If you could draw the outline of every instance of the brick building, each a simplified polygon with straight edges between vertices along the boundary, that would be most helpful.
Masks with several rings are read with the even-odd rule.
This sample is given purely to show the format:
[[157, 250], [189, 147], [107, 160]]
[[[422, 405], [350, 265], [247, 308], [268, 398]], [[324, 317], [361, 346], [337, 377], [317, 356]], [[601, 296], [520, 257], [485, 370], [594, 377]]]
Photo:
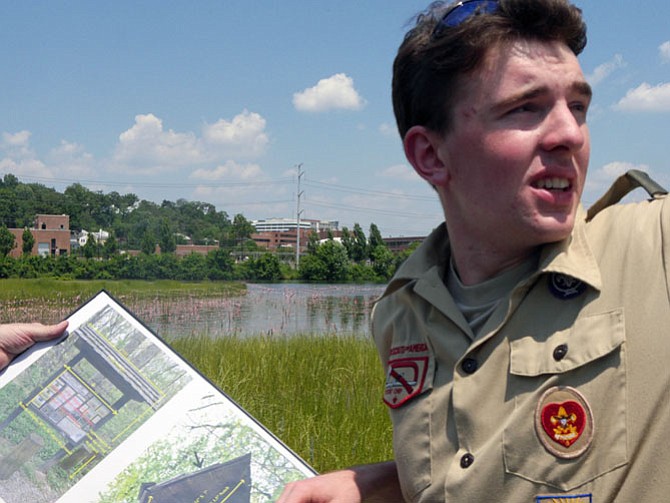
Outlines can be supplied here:
[[410, 247], [413, 243], [421, 243], [425, 238], [425, 236], [412, 236], [408, 237], [396, 237], [382, 238], [389, 250], [393, 252], [398, 252], [403, 251]]
[[[69, 215], [52, 215], [40, 214], [35, 217], [34, 227], [29, 229], [34, 238], [34, 243], [31, 255], [50, 256], [56, 256], [70, 253], [70, 240]], [[22, 254], [24, 229], [8, 229], [16, 238], [16, 246], [10, 253], [11, 257], [20, 257]]]

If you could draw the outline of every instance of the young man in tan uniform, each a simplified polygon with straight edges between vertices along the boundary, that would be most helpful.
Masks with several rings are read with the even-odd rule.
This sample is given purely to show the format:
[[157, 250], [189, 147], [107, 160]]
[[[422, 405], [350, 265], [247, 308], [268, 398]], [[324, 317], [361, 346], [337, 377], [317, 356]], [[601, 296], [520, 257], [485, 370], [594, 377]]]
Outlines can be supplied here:
[[579, 203], [588, 165], [590, 143], [586, 117], [592, 94], [576, 58], [587, 42], [581, 12], [564, 0], [476, 0], [448, 6], [431, 6], [404, 39], [394, 65], [394, 107], [407, 158], [419, 174], [436, 188], [446, 220], [399, 270], [374, 310], [373, 334], [387, 372], [384, 397], [394, 424], [395, 461], [335, 472], [287, 486], [280, 503], [384, 501], [443, 502], [670, 502], [670, 403], [670, 204], [664, 196], [641, 204], [610, 206], [589, 219]]

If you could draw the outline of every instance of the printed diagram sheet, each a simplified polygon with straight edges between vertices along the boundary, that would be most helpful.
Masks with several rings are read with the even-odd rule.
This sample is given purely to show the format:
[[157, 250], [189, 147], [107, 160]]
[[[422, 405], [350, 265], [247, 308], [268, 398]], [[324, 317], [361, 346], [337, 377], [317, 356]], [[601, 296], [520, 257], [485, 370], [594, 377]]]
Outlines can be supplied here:
[[104, 290], [69, 317], [69, 334], [62, 339], [46, 345], [39, 345], [13, 362], [0, 376], [0, 502], [13, 503], [38, 502], [255, 503], [275, 501], [285, 483], [314, 475], [314, 471], [259, 423], [182, 359]]

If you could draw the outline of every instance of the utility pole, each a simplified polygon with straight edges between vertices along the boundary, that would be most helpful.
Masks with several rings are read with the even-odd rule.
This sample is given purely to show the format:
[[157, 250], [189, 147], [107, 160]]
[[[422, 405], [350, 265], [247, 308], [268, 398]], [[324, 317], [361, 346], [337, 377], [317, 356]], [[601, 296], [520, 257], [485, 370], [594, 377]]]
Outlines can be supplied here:
[[299, 267], [300, 255], [300, 238], [301, 232], [300, 219], [302, 211], [301, 206], [301, 197], [303, 193], [301, 190], [301, 179], [304, 173], [302, 170], [302, 163], [297, 165], [297, 196], [296, 219], [297, 226], [296, 229], [296, 271]]

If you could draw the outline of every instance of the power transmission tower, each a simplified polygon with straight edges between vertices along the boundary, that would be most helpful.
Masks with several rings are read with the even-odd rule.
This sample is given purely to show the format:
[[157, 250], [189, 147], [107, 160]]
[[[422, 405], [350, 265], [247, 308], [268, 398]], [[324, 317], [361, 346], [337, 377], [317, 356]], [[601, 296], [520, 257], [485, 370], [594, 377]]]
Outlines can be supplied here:
[[302, 170], [302, 163], [297, 165], [298, 174], [297, 175], [297, 196], [296, 219], [296, 257], [295, 261], [296, 265], [296, 271], [299, 267], [300, 255], [300, 241], [301, 231], [300, 218], [302, 213], [301, 204], [301, 197], [303, 193], [301, 190], [301, 179], [304, 173]]

